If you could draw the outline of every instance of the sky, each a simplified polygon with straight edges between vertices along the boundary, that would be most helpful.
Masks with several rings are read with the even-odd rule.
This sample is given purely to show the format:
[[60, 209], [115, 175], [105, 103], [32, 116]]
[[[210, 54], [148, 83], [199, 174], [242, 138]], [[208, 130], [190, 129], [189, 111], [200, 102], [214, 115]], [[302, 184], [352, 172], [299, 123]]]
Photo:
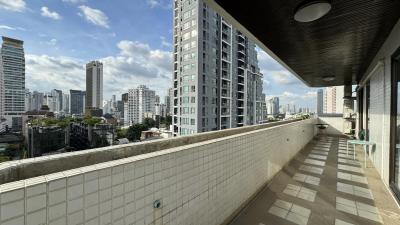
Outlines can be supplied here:
[[[103, 62], [104, 78], [104, 99], [110, 99], [114, 93], [119, 100], [121, 94], [132, 88], [136, 87], [141, 83], [156, 91], [161, 96], [166, 96], [168, 87], [172, 86], [172, 10], [171, 6], [172, 0], [0, 0], [0, 35], [24, 40], [26, 63], [26, 87], [30, 89], [45, 92], [55, 89], [60, 89], [69, 93], [69, 89], [85, 90], [85, 64], [93, 59]], [[280, 97], [281, 104], [296, 104], [297, 106], [315, 109], [316, 101], [316, 89], [309, 88], [264, 52], [257, 48], [260, 69], [264, 76], [263, 92], [269, 97], [276, 96]]]

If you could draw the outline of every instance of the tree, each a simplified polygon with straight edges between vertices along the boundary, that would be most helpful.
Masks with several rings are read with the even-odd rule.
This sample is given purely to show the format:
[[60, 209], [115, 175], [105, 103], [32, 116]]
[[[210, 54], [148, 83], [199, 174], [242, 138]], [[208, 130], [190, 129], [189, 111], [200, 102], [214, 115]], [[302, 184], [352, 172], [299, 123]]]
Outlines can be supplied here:
[[154, 127], [155, 127], [156, 123], [154, 119], [150, 118], [145, 118], [143, 122], [143, 125], [147, 128], [146, 130], [151, 128]]
[[116, 131], [117, 140], [118, 139], [127, 138], [127, 133], [128, 129], [122, 129], [118, 128]]
[[168, 115], [169, 116], [166, 116], [165, 120], [166, 128], [170, 129], [169, 128], [169, 127], [172, 123], [172, 116]]
[[9, 158], [9, 159], [13, 159], [15, 157], [20, 157], [20, 148], [19, 144], [9, 144], [6, 148], [3, 154], [5, 156]]
[[172, 123], [172, 117], [168, 115], [169, 116], [163, 117], [161, 117], [160, 121], [161, 122], [159, 123], [164, 125], [163, 127], [167, 128], [167, 130]]
[[131, 126], [127, 129], [126, 136], [127, 137], [129, 141], [135, 141], [140, 140], [142, 130], [143, 131], [149, 130], [148, 129], [148, 127], [146, 125], [142, 124], [135, 124]]
[[93, 126], [97, 124], [101, 123], [102, 120], [100, 118], [94, 117], [85, 117], [84, 120], [85, 123], [89, 125]]

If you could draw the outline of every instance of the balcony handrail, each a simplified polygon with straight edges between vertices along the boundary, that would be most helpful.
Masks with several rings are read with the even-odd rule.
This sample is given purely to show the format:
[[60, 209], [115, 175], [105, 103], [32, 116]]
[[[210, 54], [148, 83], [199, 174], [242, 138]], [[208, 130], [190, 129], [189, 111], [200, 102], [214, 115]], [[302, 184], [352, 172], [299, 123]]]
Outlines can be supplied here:
[[33, 158], [5, 162], [0, 164], [0, 184], [3, 184], [12, 182], [36, 177], [64, 171], [112, 161], [155, 152], [171, 148], [175, 148], [198, 143], [245, 133], [262, 129], [271, 128], [301, 121], [301, 119], [294, 119], [296, 120], [281, 121], [264, 124], [254, 125], [217, 131], [213, 131], [185, 136], [166, 139], [157, 140], [119, 145], [93, 149], [58, 154]]

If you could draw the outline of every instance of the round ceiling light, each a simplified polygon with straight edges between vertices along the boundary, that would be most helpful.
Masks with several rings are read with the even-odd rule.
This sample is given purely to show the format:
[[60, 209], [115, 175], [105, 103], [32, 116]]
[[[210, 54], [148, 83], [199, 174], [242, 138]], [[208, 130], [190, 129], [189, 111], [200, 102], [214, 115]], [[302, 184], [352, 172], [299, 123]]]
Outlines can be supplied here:
[[335, 80], [335, 76], [326, 76], [322, 78], [322, 80], [327, 82], [334, 81]]
[[294, 19], [299, 22], [311, 22], [316, 20], [322, 17], [328, 13], [331, 9], [332, 7], [330, 2], [326, 0], [307, 0], [303, 2], [296, 8], [295, 12]]

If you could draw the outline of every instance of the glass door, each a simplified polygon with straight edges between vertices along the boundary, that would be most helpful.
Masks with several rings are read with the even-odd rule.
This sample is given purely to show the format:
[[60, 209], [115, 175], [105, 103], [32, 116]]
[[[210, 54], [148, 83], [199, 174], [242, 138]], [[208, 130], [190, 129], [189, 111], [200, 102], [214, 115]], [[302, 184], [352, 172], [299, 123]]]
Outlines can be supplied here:
[[400, 47], [395, 53], [392, 58], [392, 85], [391, 108], [391, 141], [390, 164], [390, 186], [399, 200], [400, 198], [400, 91], [399, 87], [400, 79]]

